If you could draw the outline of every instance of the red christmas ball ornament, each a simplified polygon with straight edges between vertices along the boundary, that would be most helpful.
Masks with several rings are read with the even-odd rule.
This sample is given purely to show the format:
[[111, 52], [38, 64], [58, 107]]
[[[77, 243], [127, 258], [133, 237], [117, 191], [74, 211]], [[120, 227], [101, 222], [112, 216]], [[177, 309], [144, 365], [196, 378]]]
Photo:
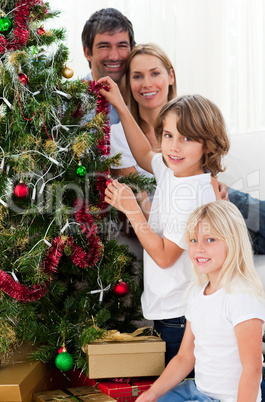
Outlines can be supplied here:
[[106, 182], [106, 186], [107, 188], [109, 184], [112, 183], [113, 179], [112, 178], [108, 178]]
[[23, 183], [20, 183], [16, 185], [14, 189], [14, 195], [18, 198], [22, 199], [27, 197], [29, 194], [29, 188], [27, 184]]
[[129, 287], [127, 283], [121, 280], [119, 282], [115, 284], [113, 288], [113, 292], [119, 297], [124, 296], [129, 292]]
[[27, 85], [28, 83], [28, 79], [27, 75], [23, 73], [19, 73], [18, 75], [19, 79], [20, 80], [22, 84]]
[[37, 31], [37, 32], [40, 36], [45, 34], [46, 33], [45, 29], [41, 26]]
[[67, 348], [64, 346], [62, 346], [62, 347], [58, 349], [58, 354], [65, 352], [68, 352]]

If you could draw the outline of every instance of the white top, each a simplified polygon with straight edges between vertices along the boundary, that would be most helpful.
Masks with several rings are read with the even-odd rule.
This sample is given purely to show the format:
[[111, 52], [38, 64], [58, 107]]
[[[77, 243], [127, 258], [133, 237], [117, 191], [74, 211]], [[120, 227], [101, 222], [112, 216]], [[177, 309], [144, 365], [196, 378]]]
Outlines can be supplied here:
[[175, 243], [184, 250], [176, 262], [170, 267], [166, 269], [160, 268], [148, 254], [145, 250], [144, 253], [144, 291], [141, 298], [144, 318], [152, 320], [167, 319], [179, 317], [185, 314], [185, 304], [183, 297], [185, 290], [191, 279], [191, 262], [188, 255], [188, 248], [185, 238], [186, 223], [192, 211], [199, 206], [216, 200], [214, 192], [211, 183], [211, 178], [209, 173], [189, 177], [179, 178], [174, 176], [174, 172], [165, 165], [162, 159], [162, 153], [154, 154], [152, 161], [152, 167], [157, 183], [157, 187], [154, 196], [148, 222], [152, 229], [162, 237], [165, 237]]
[[120, 166], [112, 165], [111, 168], [114, 169], [120, 169], [132, 167], [136, 167], [135, 168], [139, 174], [142, 174], [148, 177], [153, 177], [153, 174], [142, 169], [137, 163], [132, 154], [125, 135], [122, 124], [118, 123], [119, 124], [112, 124], [110, 132], [110, 152], [111, 156], [115, 156], [119, 153], [122, 153], [122, 157], [120, 161]]
[[[265, 320], [265, 305], [262, 305], [257, 299], [246, 292], [228, 293], [222, 288], [211, 295], [204, 295], [204, 291], [206, 284], [202, 288], [194, 287], [189, 296], [186, 318], [191, 322], [191, 329], [195, 338], [195, 348], [194, 353], [196, 361], [195, 366], [195, 382], [199, 391], [213, 398], [226, 402], [236, 402], [239, 382], [242, 370], [234, 327], [241, 322], [254, 318]], [[261, 400], [259, 394], [257, 402]]]

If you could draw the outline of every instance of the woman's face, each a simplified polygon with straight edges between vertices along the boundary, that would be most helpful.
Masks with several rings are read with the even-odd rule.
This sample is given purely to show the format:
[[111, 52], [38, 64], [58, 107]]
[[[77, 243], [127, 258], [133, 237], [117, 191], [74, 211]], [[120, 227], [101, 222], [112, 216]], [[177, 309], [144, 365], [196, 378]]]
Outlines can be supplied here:
[[144, 55], [136, 55], [132, 60], [130, 66], [130, 84], [133, 96], [136, 101], [139, 105], [139, 108], [150, 109], [161, 108], [168, 100], [168, 87], [174, 83], [174, 79], [173, 70], [168, 73], [162, 61], [157, 56], [142, 54]]

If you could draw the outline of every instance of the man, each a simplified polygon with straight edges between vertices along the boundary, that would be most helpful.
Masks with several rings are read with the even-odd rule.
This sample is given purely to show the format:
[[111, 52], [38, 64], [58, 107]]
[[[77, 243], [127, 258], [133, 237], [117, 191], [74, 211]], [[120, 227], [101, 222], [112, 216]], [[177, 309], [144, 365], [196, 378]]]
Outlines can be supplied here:
[[[135, 44], [132, 23], [120, 12], [113, 8], [106, 8], [92, 14], [85, 24], [82, 34], [82, 41], [84, 54], [88, 61], [91, 71], [85, 78], [85, 80], [93, 79], [97, 80], [102, 77], [109, 76], [117, 83], [124, 98], [126, 101], [125, 88], [125, 67], [127, 59], [131, 51]], [[110, 114], [111, 124], [116, 124], [120, 121], [117, 112], [111, 106]]]
[[[84, 79], [88, 80], [92, 79], [97, 80], [100, 78], [109, 75], [117, 84], [126, 102], [125, 83], [125, 65], [130, 52], [135, 45], [134, 34], [132, 23], [119, 11], [113, 8], [106, 8], [98, 11], [91, 15], [85, 24], [82, 34], [82, 41], [84, 54], [88, 61], [91, 71]], [[251, 198], [249, 195], [233, 189], [228, 189], [225, 184], [219, 183], [220, 194], [222, 199], [229, 199], [238, 207], [245, 219], [252, 239], [254, 252], [260, 254], [265, 254], [265, 201]], [[111, 105], [110, 110], [110, 117], [111, 125], [118, 124], [120, 120], [115, 109]], [[135, 167], [127, 167], [122, 170], [122, 175], [126, 176], [130, 173], [135, 172]], [[120, 174], [120, 170], [116, 169], [117, 174]]]

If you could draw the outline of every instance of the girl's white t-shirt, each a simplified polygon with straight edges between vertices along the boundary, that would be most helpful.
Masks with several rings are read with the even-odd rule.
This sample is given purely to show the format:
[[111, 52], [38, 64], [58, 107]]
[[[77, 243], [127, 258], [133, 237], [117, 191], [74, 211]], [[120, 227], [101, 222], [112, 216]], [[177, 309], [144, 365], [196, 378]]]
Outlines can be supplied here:
[[[195, 366], [195, 382], [199, 391], [215, 399], [219, 399], [223, 402], [237, 402], [238, 387], [242, 369], [234, 327], [238, 324], [250, 319], [257, 318], [265, 322], [265, 304], [260, 301], [255, 297], [246, 292], [242, 292], [228, 293], [222, 288], [211, 295], [204, 295], [204, 291], [206, 284], [202, 288], [194, 287], [190, 292], [186, 314], [186, 318], [191, 324], [191, 329], [195, 338], [195, 346], [194, 353], [196, 361]], [[256, 402], [260, 402], [260, 392]], [[262, 354], [260, 358], [262, 362]]]

